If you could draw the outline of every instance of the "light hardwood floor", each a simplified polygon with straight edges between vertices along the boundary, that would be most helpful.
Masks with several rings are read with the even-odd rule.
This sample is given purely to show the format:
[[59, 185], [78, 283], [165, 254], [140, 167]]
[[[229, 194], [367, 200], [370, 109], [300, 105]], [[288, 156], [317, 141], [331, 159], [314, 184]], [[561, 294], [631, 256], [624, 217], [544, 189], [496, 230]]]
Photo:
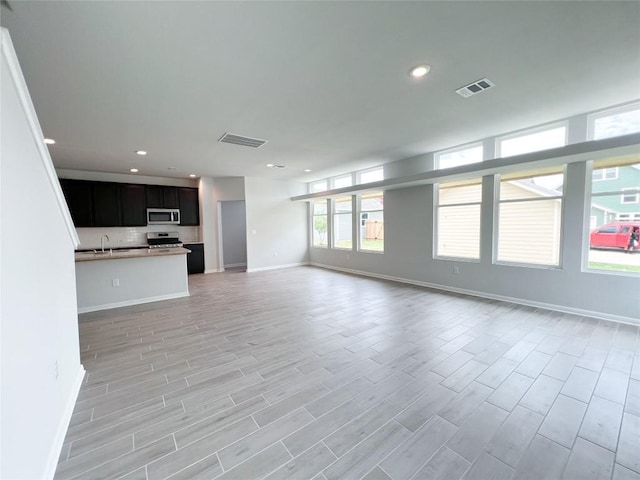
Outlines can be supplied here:
[[449, 479], [640, 479], [640, 359], [638, 327], [343, 274], [310, 266], [257, 273], [231, 273], [190, 276], [190, 298], [84, 315], [79, 319], [82, 360], [87, 372], [61, 455], [55, 479], [260, 479]]

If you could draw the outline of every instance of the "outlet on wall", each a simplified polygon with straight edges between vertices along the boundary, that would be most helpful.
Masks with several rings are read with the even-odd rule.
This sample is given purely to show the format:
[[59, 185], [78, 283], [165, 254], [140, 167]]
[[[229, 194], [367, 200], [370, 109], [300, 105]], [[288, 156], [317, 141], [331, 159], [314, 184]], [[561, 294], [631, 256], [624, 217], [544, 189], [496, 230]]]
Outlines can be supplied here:
[[460, 272], [460, 271], [458, 266], [454, 266], [453, 269], [453, 273], [455, 274], [459, 274]]
[[115, 287], [119, 287], [120, 285], [119, 280], [118, 278], [114, 278], [113, 280], [112, 278], [112, 286]]

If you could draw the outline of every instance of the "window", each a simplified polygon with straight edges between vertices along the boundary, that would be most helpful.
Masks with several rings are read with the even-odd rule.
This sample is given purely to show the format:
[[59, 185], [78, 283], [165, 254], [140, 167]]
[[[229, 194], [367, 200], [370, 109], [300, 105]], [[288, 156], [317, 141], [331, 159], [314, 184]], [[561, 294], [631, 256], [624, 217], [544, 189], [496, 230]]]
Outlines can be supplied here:
[[332, 188], [342, 188], [351, 186], [353, 182], [352, 181], [352, 175], [350, 174], [348, 175], [347, 175], [335, 178], [332, 182]]
[[473, 259], [479, 259], [480, 251], [480, 211], [482, 190], [480, 180], [479, 178], [471, 184], [462, 185], [453, 183], [443, 183], [438, 186], [437, 193], [436, 230], [437, 234], [436, 249], [436, 256]]
[[503, 262], [555, 266], [559, 265], [560, 254], [562, 197], [564, 174], [556, 168], [545, 172], [533, 172], [501, 176], [499, 190], [497, 262]]
[[559, 147], [566, 145], [566, 135], [567, 127], [565, 125], [550, 128], [538, 129], [522, 134], [502, 138], [497, 140], [497, 157], [508, 157], [538, 151]]
[[316, 182], [310, 184], [310, 193], [315, 193], [322, 192], [327, 190], [327, 182], [328, 181], [325, 180]]
[[436, 169], [448, 168], [480, 162], [483, 160], [483, 146], [482, 144], [462, 149], [449, 151], [436, 154]]
[[[640, 225], [640, 212], [638, 212], [638, 204], [640, 200], [640, 166], [637, 155], [631, 155], [626, 157], [606, 158], [593, 161], [593, 180], [591, 185], [590, 216], [597, 219], [591, 223], [585, 241], [589, 247], [588, 260], [588, 268], [613, 272], [634, 272], [640, 275], [640, 266], [633, 255], [625, 255], [624, 251], [628, 246], [632, 228]], [[603, 182], [596, 180], [605, 177], [607, 171], [617, 170], [617, 177], [610, 182]]]
[[312, 217], [313, 223], [312, 227], [313, 229], [313, 246], [327, 248], [327, 202], [326, 198], [321, 200], [315, 200], [313, 203], [313, 213]]
[[353, 219], [352, 210], [352, 196], [339, 198], [333, 201], [333, 223], [332, 228], [333, 242], [332, 244], [334, 248], [343, 249], [352, 249], [353, 244], [352, 239], [352, 223]]
[[617, 166], [612, 168], [606, 168], [594, 170], [592, 176], [593, 181], [614, 180], [618, 178], [618, 170]]
[[636, 188], [622, 188], [621, 203], [639, 203], [640, 199], [640, 186]]
[[360, 250], [365, 251], [384, 252], [384, 196], [383, 192], [375, 192], [373, 193], [363, 194], [360, 198], [360, 214], [359, 237], [359, 244]]
[[360, 172], [357, 175], [358, 183], [361, 184], [374, 182], [384, 180], [384, 172], [382, 167], [377, 168]]
[[625, 221], [640, 222], [640, 213], [636, 212], [634, 213], [621, 213], [617, 214], [617, 221]]
[[640, 105], [636, 104], [627, 106], [595, 114], [589, 117], [589, 138], [593, 140], [608, 138], [640, 132]]

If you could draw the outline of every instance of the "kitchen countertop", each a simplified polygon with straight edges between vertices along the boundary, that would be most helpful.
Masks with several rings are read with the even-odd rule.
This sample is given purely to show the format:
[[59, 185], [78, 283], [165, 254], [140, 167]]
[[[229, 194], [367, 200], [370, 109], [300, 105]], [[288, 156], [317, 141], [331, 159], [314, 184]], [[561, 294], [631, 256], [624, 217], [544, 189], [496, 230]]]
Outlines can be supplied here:
[[190, 253], [190, 250], [180, 247], [167, 248], [141, 249], [124, 249], [109, 251], [105, 249], [105, 253], [99, 252], [75, 252], [75, 261], [78, 262], [104, 260], [110, 260], [130, 258], [153, 257], [158, 256], [177, 255]]

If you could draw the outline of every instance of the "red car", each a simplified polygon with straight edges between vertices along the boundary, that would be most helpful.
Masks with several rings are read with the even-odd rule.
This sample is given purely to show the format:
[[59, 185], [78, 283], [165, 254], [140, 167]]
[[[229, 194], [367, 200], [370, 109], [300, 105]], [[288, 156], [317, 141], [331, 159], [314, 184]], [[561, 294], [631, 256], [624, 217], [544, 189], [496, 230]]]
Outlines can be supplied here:
[[626, 248], [628, 244], [631, 233], [634, 227], [640, 228], [640, 222], [623, 222], [614, 222], [603, 225], [591, 231], [589, 244], [591, 248]]

